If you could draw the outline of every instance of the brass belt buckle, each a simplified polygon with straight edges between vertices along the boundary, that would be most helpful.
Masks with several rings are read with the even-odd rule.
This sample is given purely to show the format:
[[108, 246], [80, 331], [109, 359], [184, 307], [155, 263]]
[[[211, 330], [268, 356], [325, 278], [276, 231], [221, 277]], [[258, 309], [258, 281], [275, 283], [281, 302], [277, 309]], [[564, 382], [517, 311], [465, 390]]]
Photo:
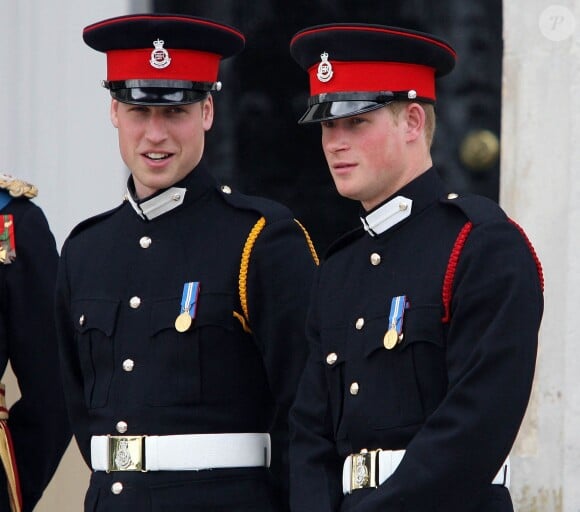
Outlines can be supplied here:
[[351, 492], [355, 490], [367, 488], [376, 488], [378, 485], [378, 454], [381, 450], [373, 450], [369, 451], [363, 448], [360, 453], [352, 454], [351, 479]]
[[143, 435], [141, 436], [133, 436], [129, 437], [121, 436], [108, 436], [109, 454], [108, 468], [107, 472], [116, 471], [140, 471], [145, 472], [145, 440], [147, 436]]

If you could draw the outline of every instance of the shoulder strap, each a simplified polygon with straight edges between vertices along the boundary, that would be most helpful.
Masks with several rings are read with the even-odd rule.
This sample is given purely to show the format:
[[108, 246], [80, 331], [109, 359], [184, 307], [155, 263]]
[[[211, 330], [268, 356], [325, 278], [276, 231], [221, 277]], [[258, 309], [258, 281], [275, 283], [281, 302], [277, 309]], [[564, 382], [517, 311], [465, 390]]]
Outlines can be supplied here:
[[[444, 314], [442, 318], [442, 323], [449, 323], [451, 316], [450, 310], [451, 304], [453, 283], [459, 258], [468, 237], [473, 227], [473, 223], [469, 220], [459, 232], [450, 255], [443, 282], [442, 293], [442, 301], [444, 310]], [[514, 225], [524, 240], [535, 262], [538, 274], [541, 290], [544, 291], [544, 279], [542, 265], [532, 244], [525, 232], [517, 223], [508, 217], [509, 222]]]
[[[251, 333], [251, 329], [249, 325], [249, 312], [247, 296], [247, 280], [252, 250], [260, 233], [266, 225], [266, 218], [261, 216], [252, 228], [247, 238], [242, 251], [238, 281], [239, 298], [242, 309], [243, 315], [234, 312], [234, 316], [241, 322], [244, 331]], [[313, 243], [307, 230], [298, 220], [294, 220], [304, 233], [307, 244], [316, 265], [320, 263]]]

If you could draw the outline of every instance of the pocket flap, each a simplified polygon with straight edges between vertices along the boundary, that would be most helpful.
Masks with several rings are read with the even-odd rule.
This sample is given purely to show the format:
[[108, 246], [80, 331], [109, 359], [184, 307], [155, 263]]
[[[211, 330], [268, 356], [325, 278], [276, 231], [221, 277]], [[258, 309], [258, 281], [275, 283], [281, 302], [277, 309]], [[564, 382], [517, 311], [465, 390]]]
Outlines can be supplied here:
[[112, 336], [115, 328], [116, 318], [119, 307], [119, 301], [104, 299], [82, 299], [73, 301], [72, 306], [73, 323], [78, 332], [83, 333], [93, 329], [101, 331], [108, 337]]
[[437, 305], [427, 305], [423, 306], [413, 307], [408, 310], [405, 315], [404, 337], [401, 346], [402, 349], [415, 343], [421, 342], [426, 343], [430, 343], [442, 348], [444, 344], [441, 306]]
[[[233, 299], [233, 295], [229, 294], [208, 293], [203, 295], [203, 291], [198, 298], [197, 311], [190, 330], [206, 326], [216, 326], [230, 330], [234, 330]], [[181, 303], [181, 296], [158, 300], [153, 303], [151, 309], [150, 334], [153, 336], [163, 330], [168, 329], [175, 330], [175, 320], [180, 313]]]

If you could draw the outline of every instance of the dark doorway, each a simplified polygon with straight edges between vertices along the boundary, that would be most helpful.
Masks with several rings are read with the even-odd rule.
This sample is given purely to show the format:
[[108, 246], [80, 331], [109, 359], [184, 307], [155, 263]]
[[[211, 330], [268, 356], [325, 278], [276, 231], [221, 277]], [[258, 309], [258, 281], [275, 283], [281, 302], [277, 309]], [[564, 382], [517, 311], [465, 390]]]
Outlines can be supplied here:
[[497, 200], [499, 192], [499, 147], [502, 46], [502, 4], [500, 0], [449, 0], [442, 2], [411, 0], [386, 2], [379, 0], [295, 0], [291, 2], [280, 0], [157, 0], [153, 2], [153, 12], [182, 13], [215, 19], [238, 27], [247, 36], [247, 46], [243, 53], [224, 62], [220, 76], [225, 88], [216, 95], [216, 120], [207, 140], [206, 155], [217, 177], [247, 193], [266, 196], [286, 204], [307, 227], [319, 251], [323, 253], [333, 239], [358, 224], [358, 204], [338, 197], [328, 172], [320, 146], [320, 128], [316, 126], [298, 126], [296, 122], [305, 109], [308, 88], [306, 75], [290, 57], [288, 47], [291, 36], [306, 26], [339, 21], [366, 22], [407, 27], [434, 33], [449, 41], [459, 53], [455, 71], [438, 82], [438, 120], [433, 155], [437, 169], [456, 192], [476, 192]]

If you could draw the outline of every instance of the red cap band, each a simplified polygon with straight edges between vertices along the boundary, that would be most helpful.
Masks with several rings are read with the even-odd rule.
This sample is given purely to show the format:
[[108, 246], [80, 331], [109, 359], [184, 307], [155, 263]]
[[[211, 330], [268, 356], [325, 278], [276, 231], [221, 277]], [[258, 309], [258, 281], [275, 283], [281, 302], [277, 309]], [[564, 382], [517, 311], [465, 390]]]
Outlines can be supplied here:
[[150, 64], [151, 54], [154, 48], [148, 49], [113, 50], [107, 51], [107, 81], [118, 81], [136, 79], [144, 80], [149, 79], [194, 81], [201, 82], [215, 82], [217, 78], [221, 56], [216, 54], [192, 50], [174, 49], [167, 49], [171, 62], [167, 66], [161, 69], [157, 69]]
[[332, 66], [333, 76], [329, 81], [325, 82], [320, 81], [317, 76], [318, 64], [312, 66], [309, 70], [311, 96], [327, 93], [363, 91], [373, 92], [378, 91], [404, 91], [415, 90], [418, 97], [435, 100], [435, 69], [427, 66], [415, 64], [392, 62], [364, 62], [360, 61], [346, 62], [328, 60]]

